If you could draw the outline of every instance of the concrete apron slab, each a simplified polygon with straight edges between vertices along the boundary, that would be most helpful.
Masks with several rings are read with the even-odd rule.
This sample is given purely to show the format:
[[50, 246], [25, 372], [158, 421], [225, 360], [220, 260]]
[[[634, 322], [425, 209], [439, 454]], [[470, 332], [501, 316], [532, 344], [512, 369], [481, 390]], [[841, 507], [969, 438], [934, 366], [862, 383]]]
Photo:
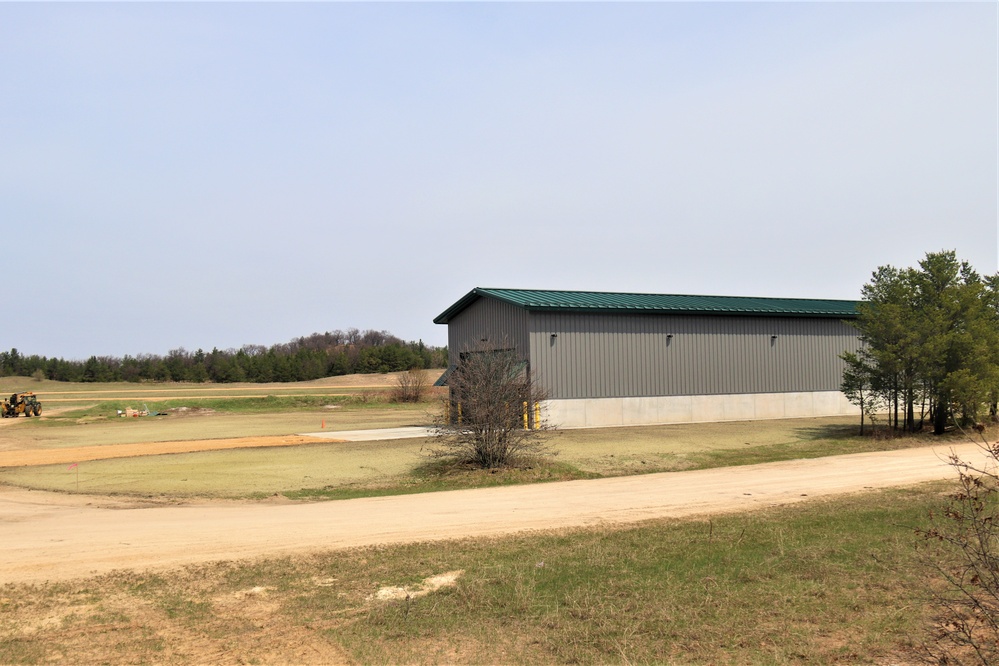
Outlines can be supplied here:
[[300, 436], [304, 436], [351, 442], [391, 440], [428, 437], [432, 436], [432, 429], [425, 427], [400, 427], [396, 428], [389, 428], [346, 431], [325, 431], [305, 433], [300, 433]]

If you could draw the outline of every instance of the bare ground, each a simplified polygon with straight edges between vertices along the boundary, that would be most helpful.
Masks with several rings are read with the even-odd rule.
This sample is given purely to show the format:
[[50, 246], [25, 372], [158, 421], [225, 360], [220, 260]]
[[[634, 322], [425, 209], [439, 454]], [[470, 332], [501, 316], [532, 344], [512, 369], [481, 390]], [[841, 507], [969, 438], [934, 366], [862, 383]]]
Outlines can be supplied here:
[[1, 460], [4, 467], [14, 467], [74, 463], [86, 461], [145, 456], [243, 448], [294, 446], [313, 443], [325, 443], [341, 441], [332, 437], [313, 437], [293, 435], [281, 436], [251, 437], [161, 442], [153, 442], [64, 448], [60, 449], [23, 449], [3, 452]]
[[203, 502], [168, 505], [0, 488], [0, 530], [5, 540], [0, 555], [0, 584], [74, 579], [121, 569], [139, 570], [171, 568], [187, 564], [293, 554], [370, 545], [502, 535], [521, 531], [631, 523], [656, 518], [689, 516], [750, 510], [872, 488], [908, 485], [955, 476], [946, 456], [953, 450], [966, 459], [984, 460], [980, 447], [970, 444], [950, 448], [932, 447], [725, 468], [525, 486], [506, 487], [306, 504]]

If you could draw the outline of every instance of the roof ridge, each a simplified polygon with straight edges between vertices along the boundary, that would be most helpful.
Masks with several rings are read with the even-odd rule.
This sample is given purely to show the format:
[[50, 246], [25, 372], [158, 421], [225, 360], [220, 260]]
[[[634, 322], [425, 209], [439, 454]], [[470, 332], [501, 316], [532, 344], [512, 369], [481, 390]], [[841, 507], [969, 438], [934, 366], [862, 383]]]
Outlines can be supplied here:
[[822, 298], [791, 296], [752, 296], [709, 294], [687, 294], [652, 292], [609, 291], [593, 290], [539, 289], [480, 287], [476, 287], [474, 291], [499, 292], [544, 293], [580, 294], [634, 296], [672, 297], [681, 298], [704, 298], [764, 300], [796, 300], [842, 302], [860, 302], [856, 299], [844, 299]]

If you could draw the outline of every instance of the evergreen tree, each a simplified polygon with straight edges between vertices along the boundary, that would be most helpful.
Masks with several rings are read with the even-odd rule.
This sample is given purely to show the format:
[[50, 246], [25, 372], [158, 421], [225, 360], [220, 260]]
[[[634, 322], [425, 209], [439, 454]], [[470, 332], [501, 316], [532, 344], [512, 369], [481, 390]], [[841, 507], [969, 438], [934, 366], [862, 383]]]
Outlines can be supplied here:
[[62, 381], [138, 381], [291, 382], [361, 372], [391, 372], [419, 368], [442, 367], [447, 364], [447, 349], [428, 347], [422, 343], [405, 342], [385, 331], [349, 329], [346, 333], [340, 330], [295, 339], [288, 343], [270, 346], [245, 345], [239, 350], [230, 349], [221, 351], [215, 347], [208, 355], [201, 348], [192, 354], [181, 348], [171, 350], [166, 357], [154, 355], [116, 357], [91, 357], [86, 362], [51, 359], [36, 355], [25, 357], [16, 348], [0, 354], [0, 376], [28, 376], [39, 371], [51, 379]]
[[879, 267], [863, 290], [864, 302], [858, 306], [859, 316], [854, 325], [859, 329], [863, 347], [857, 355], [843, 355], [847, 364], [842, 390], [865, 411], [876, 405], [887, 406], [893, 426], [910, 431], [917, 429], [915, 406], [917, 402], [928, 403], [935, 433], [940, 434], [954, 415], [968, 422], [978, 418], [983, 405], [995, 406], [999, 390], [999, 278], [993, 276], [984, 280], [965, 262], [959, 262], [953, 250], [927, 254], [917, 268], [899, 269], [889, 266]]

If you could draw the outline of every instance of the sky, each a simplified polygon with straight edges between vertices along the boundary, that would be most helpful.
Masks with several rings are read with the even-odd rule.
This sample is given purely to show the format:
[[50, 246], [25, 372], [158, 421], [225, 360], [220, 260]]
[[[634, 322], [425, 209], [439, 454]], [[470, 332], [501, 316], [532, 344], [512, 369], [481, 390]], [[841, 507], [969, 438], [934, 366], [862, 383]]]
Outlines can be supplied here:
[[431, 320], [474, 287], [854, 299], [879, 265], [914, 266], [928, 251], [953, 250], [985, 275], [999, 271], [999, 10], [996, 3], [0, 3], [0, 272], [5, 296], [0, 314], [0, 349], [71, 359], [275, 345], [317, 332], [351, 328], [386, 330], [404, 339], [446, 345], [446, 329]]

